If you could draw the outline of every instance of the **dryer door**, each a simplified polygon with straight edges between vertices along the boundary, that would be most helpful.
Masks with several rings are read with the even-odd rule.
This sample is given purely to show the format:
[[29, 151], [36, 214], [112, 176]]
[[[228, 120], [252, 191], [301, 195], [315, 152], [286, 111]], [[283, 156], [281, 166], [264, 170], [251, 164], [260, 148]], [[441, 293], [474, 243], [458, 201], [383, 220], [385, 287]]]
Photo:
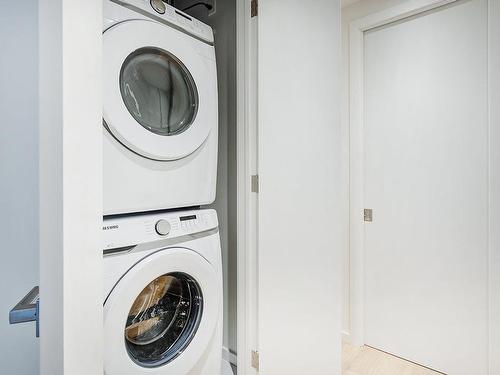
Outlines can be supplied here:
[[220, 313], [221, 297], [222, 291], [221, 278], [204, 258], [192, 250], [181, 248], [168, 248], [154, 253], [140, 261], [125, 274], [115, 286], [107, 298], [104, 305], [105, 358], [105, 375], [135, 375], [146, 373], [151, 375], [170, 374], [187, 374], [207, 350], [214, 335]]
[[149, 20], [132, 20], [117, 24], [104, 32], [103, 38], [104, 52], [103, 91], [103, 114], [105, 125], [114, 137], [131, 151], [150, 159], [166, 161], [180, 159], [192, 153], [203, 144], [217, 120], [217, 96], [215, 58], [213, 47], [170, 27]]

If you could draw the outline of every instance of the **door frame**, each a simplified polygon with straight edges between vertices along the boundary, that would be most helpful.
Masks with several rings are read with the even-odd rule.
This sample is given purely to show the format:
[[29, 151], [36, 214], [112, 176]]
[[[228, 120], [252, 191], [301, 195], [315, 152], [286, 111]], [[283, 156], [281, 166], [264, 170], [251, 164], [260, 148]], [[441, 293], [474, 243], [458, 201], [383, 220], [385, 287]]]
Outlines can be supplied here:
[[237, 366], [239, 375], [254, 375], [259, 372], [253, 365], [252, 352], [258, 349], [258, 320], [258, 257], [257, 238], [258, 216], [258, 194], [252, 187], [252, 176], [258, 176], [257, 153], [257, 42], [257, 28], [258, 16], [251, 17], [251, 0], [236, 0], [237, 62], [236, 78], [237, 82], [237, 231]]
[[[363, 165], [364, 153], [363, 144], [364, 110], [364, 33], [368, 30], [431, 10], [461, 0], [410, 0], [401, 4], [353, 21], [349, 26], [349, 178], [349, 243], [350, 273], [349, 277], [350, 289], [350, 342], [355, 345], [364, 345], [364, 259], [363, 184]], [[492, 375], [500, 373], [500, 361], [496, 360], [494, 353], [500, 352], [500, 282], [500, 266], [500, 156], [494, 151], [500, 148], [500, 112], [495, 106], [500, 107], [500, 71], [498, 67], [500, 62], [500, 0], [488, 0], [488, 85], [490, 149], [489, 156], [490, 179], [489, 186], [489, 328], [490, 335], [489, 344], [489, 373]]]

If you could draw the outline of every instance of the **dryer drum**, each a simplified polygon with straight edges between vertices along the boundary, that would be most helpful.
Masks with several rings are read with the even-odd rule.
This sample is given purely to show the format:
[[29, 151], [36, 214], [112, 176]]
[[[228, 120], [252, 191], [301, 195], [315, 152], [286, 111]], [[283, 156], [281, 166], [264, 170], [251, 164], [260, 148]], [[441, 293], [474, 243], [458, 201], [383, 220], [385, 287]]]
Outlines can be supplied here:
[[196, 116], [198, 108], [198, 93], [194, 80], [189, 71], [181, 61], [170, 53], [162, 49], [154, 47], [143, 47], [130, 54], [123, 63], [120, 75], [120, 89], [123, 101], [129, 112], [138, 123], [146, 129], [158, 135], [167, 136], [179, 134], [185, 131], [193, 122]]
[[171, 361], [184, 351], [196, 333], [201, 320], [203, 305], [203, 299], [200, 287], [196, 281], [187, 274], [178, 272], [163, 275], [150, 282], [136, 298], [130, 309], [124, 331], [126, 345], [129, 356], [139, 365], [145, 367], [159, 367]]

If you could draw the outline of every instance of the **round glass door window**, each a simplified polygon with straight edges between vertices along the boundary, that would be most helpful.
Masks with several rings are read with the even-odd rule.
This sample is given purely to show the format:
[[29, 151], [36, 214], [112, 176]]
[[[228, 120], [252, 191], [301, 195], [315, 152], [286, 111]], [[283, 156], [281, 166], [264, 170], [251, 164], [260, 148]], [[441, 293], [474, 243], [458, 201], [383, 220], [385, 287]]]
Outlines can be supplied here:
[[198, 108], [198, 92], [193, 78], [181, 61], [171, 54], [161, 49], [152, 47], [144, 47], [133, 52], [125, 60], [120, 71], [120, 85], [121, 95], [125, 105], [132, 116], [141, 126], [155, 134], [163, 136], [177, 135], [185, 131], [193, 122], [196, 116]]
[[135, 300], [129, 312], [124, 333], [126, 346], [130, 357], [139, 365], [145, 367], [159, 367], [171, 361], [184, 351], [195, 335], [201, 320], [203, 305], [203, 299], [200, 287], [196, 281], [188, 275], [183, 273], [170, 273], [159, 277], [146, 286]]

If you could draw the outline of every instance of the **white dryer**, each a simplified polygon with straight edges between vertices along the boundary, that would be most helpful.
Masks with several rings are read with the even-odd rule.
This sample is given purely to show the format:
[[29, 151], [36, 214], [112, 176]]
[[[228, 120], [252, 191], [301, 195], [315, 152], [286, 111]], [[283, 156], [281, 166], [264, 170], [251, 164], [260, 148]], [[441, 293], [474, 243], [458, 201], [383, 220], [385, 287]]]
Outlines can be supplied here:
[[221, 254], [216, 212], [212, 210], [139, 215], [105, 219], [103, 227], [104, 237], [104, 338], [105, 342], [104, 363], [104, 374], [111, 375], [219, 375], [221, 371], [222, 331], [222, 303], [223, 298]]
[[104, 214], [108, 215], [204, 205], [214, 201], [216, 186], [218, 116], [216, 63], [212, 28], [159, 0], [104, 0], [103, 54], [104, 192]]

